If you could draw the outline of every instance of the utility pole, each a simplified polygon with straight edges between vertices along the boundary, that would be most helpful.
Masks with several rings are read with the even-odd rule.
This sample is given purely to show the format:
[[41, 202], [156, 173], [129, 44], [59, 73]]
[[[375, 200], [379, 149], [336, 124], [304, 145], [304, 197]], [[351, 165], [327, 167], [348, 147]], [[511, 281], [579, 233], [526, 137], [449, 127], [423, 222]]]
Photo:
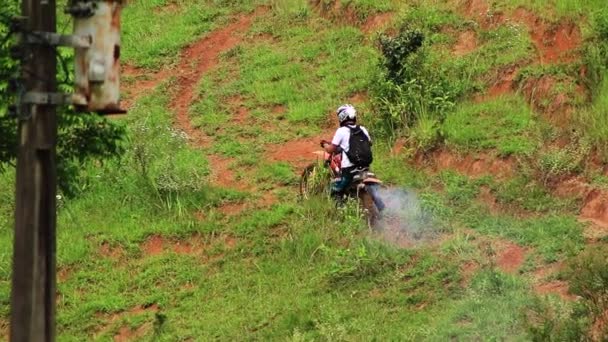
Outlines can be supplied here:
[[[14, 247], [12, 278], [10, 339], [15, 342], [30, 341], [55, 341], [55, 301], [56, 279], [55, 267], [56, 241], [56, 151], [57, 123], [55, 106], [49, 98], [48, 104], [20, 104], [19, 135], [19, 145], [17, 167]], [[47, 94], [56, 93], [56, 60], [55, 47], [50, 44], [37, 43], [31, 44], [24, 35], [21, 42], [24, 54], [22, 64], [24, 83], [27, 92]], [[22, 14], [25, 18], [25, 32], [56, 32], [56, 0], [22, 0]]]

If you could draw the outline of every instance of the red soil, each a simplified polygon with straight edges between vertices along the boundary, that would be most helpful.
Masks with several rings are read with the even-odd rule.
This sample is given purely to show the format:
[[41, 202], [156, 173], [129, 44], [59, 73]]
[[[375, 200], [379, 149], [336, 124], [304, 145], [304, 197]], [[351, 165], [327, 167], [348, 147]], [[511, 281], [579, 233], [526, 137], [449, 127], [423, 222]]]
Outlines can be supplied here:
[[323, 151], [319, 144], [321, 140], [331, 140], [334, 133], [334, 128], [328, 128], [321, 134], [314, 137], [303, 138], [279, 144], [272, 145], [267, 148], [266, 157], [267, 160], [286, 162], [293, 166], [298, 171], [302, 169], [319, 158], [319, 156], [314, 152]]
[[211, 182], [219, 186], [227, 188], [234, 188], [240, 190], [245, 190], [250, 189], [251, 185], [237, 179], [235, 174], [231, 169], [232, 160], [233, 159], [217, 155], [209, 155], [208, 158], [211, 168]]
[[125, 100], [121, 101], [122, 106], [126, 109], [130, 109], [137, 99], [142, 96], [149, 94], [163, 81], [169, 78], [172, 73], [172, 69], [168, 68], [165, 68], [155, 73], [150, 73], [144, 69], [135, 67], [127, 64], [123, 64], [121, 72], [123, 76], [134, 80], [128, 83], [123, 82], [121, 88], [122, 93], [127, 95]]
[[57, 280], [60, 282], [65, 282], [71, 276], [72, 272], [71, 268], [63, 267], [57, 271]]
[[[160, 310], [158, 304], [154, 304], [146, 306], [139, 305], [129, 310], [115, 313], [109, 315], [101, 313], [96, 314], [97, 318], [104, 321], [105, 323], [95, 334], [95, 339], [99, 339], [99, 337], [107, 332], [111, 329], [113, 324], [121, 320], [126, 317], [142, 315], [149, 312], [154, 313], [158, 312]], [[114, 341], [130, 341], [137, 340], [137, 338], [143, 336], [148, 330], [152, 328], [152, 324], [148, 322], [139, 327], [133, 331], [127, 327], [122, 327], [119, 331], [119, 333], [114, 336]]]
[[394, 17], [394, 13], [390, 12], [386, 12], [375, 15], [369, 17], [362, 27], [362, 31], [366, 33], [372, 33], [377, 31], [381, 31], [389, 25]]
[[[367, 102], [369, 98], [368, 93], [364, 91], [359, 92], [355, 93], [348, 98], [348, 102], [356, 107]], [[332, 111], [330, 115], [330, 116], [332, 120], [329, 120], [333, 123], [338, 124], [338, 122], [334, 111]]]
[[401, 138], [396, 140], [392, 148], [391, 149], [391, 155], [394, 156], [401, 155], [403, 151], [406, 146], [406, 142], [405, 139], [401, 139]]
[[527, 253], [526, 249], [518, 245], [513, 243], [508, 242], [504, 244], [506, 244], [497, 254], [496, 262], [498, 267], [504, 272], [509, 273], [516, 273], [523, 264], [525, 260], [526, 253]]
[[562, 298], [562, 299], [571, 301], [576, 299], [576, 296], [569, 293], [569, 287], [568, 282], [557, 280], [546, 283], [537, 284], [534, 288], [536, 292], [541, 295], [556, 294]]
[[457, 42], [452, 51], [454, 55], [459, 56], [463, 56], [468, 54], [476, 49], [478, 44], [477, 37], [475, 32], [471, 30], [467, 30], [459, 34]]
[[[510, 22], [524, 25], [527, 29], [537, 52], [537, 64], [551, 64], [567, 62], [571, 62], [575, 60], [582, 42], [582, 36], [579, 28], [574, 22], [564, 22], [557, 24], [549, 23], [532, 12], [522, 7], [511, 13], [492, 12], [487, 0], [468, 0], [463, 7], [464, 15], [474, 19], [484, 28], [496, 27]], [[567, 103], [569, 98], [564, 94], [552, 94], [555, 83], [552, 77], [546, 76], [540, 79], [528, 81], [522, 88], [529, 101], [542, 111], [554, 114], [560, 114], [558, 122], [568, 121], [571, 109]], [[480, 101], [514, 91], [514, 79], [520, 67], [513, 67], [503, 72], [498, 78], [498, 81], [490, 87], [486, 94], [476, 99]], [[468, 31], [461, 34], [454, 49], [454, 55], [463, 55], [475, 48], [477, 42], [473, 33]], [[544, 106], [548, 108], [539, 108]]]
[[581, 219], [587, 220], [592, 222], [598, 226], [608, 229], [608, 192], [595, 189], [589, 192], [584, 200], [584, 204], [581, 210], [581, 214], [580, 215]]
[[142, 250], [146, 256], [152, 256], [159, 255], [168, 250], [170, 250], [177, 254], [182, 254], [191, 255], [200, 254], [203, 250], [205, 246], [205, 242], [200, 237], [196, 236], [191, 237], [186, 240], [172, 240], [159, 235], [153, 235], [144, 242], [142, 246]]
[[272, 109], [272, 113], [278, 116], [283, 115], [286, 111], [286, 107], [282, 105], [275, 105]]
[[125, 255], [125, 252], [123, 248], [119, 246], [112, 246], [107, 242], [103, 242], [99, 249], [99, 254], [100, 254], [104, 257], [109, 258], [115, 260], [117, 260], [121, 258]]
[[498, 79], [498, 81], [491, 86], [488, 91], [488, 97], [493, 98], [512, 92], [514, 88], [515, 83], [514, 81], [517, 74], [520, 69], [513, 67], [502, 72]]
[[239, 203], [228, 203], [223, 205], [219, 207], [219, 211], [223, 214], [227, 216], [232, 216], [237, 215], [244, 211], [246, 209], [247, 205], [246, 203], [241, 202]]
[[157, 235], [153, 235], [146, 240], [140, 247], [145, 256], [152, 256], [159, 255], [163, 253], [172, 252], [176, 254], [207, 257], [204, 252], [211, 246], [221, 244], [230, 249], [234, 248], [237, 242], [236, 238], [227, 235], [213, 236], [210, 238], [205, 238], [199, 235], [195, 235], [182, 239], [173, 239]]
[[570, 62], [575, 56], [576, 50], [581, 46], [582, 38], [580, 30], [577, 25], [571, 22], [565, 22], [558, 24], [550, 24], [540, 18], [535, 14], [523, 8], [519, 8], [515, 12], [512, 19], [527, 26], [538, 53], [540, 64], [550, 64], [558, 62]]
[[158, 255], [162, 253], [163, 252], [164, 238], [158, 235], [155, 235], [147, 239], [143, 246], [143, 250], [145, 254], [145, 255], [150, 256]]
[[476, 178], [487, 175], [492, 175], [499, 178], [509, 178], [514, 174], [515, 166], [515, 161], [510, 158], [505, 159], [499, 158], [483, 153], [474, 156], [470, 155], [458, 156], [446, 150], [441, 150], [433, 153], [431, 159], [434, 161], [436, 170], [451, 169], [467, 175], [471, 177]]
[[469, 284], [471, 279], [475, 273], [479, 268], [479, 264], [473, 261], [469, 261], [467, 262], [461, 266], [461, 272], [462, 278], [460, 283], [462, 287], [467, 287]]
[[478, 18], [482, 19], [486, 18], [490, 10], [490, 6], [488, 4], [485, 0], [467, 0], [465, 7], [465, 13], [470, 17]]
[[207, 146], [211, 141], [200, 132], [200, 131], [192, 126], [189, 116], [189, 106], [196, 101], [196, 86], [203, 75], [218, 64], [220, 54], [236, 46], [240, 41], [240, 35], [247, 31], [252, 21], [252, 15], [239, 17], [237, 21], [219, 30], [214, 31], [205, 38], [198, 41], [185, 49], [182, 53], [181, 58], [176, 71], [178, 86], [174, 97], [171, 102], [171, 106], [176, 113], [176, 125], [190, 136], [196, 145], [202, 147]]
[[[135, 341], [142, 337], [149, 331], [153, 328], [152, 322], [147, 322], [134, 329], [128, 326], [124, 326], [120, 328], [118, 333], [114, 336], [113, 341], [118, 342]], [[147, 307], [139, 306], [135, 307], [128, 312], [129, 315], [139, 315], [143, 314], [147, 312], [151, 312], [155, 313], [159, 311], [159, 308], [157, 304], [152, 305]]]
[[486, 186], [482, 186], [480, 190], [479, 197], [478, 195], [478, 200], [487, 206], [491, 214], [496, 214], [500, 212], [500, 207], [497, 201], [497, 198], [492, 193], [490, 188]]
[[238, 95], [226, 100], [232, 109], [233, 113], [234, 113], [233, 118], [233, 122], [236, 124], [242, 124], [246, 122], [249, 118], [249, 110], [243, 104], [243, 99]]
[[608, 326], [608, 310], [604, 310], [603, 312], [596, 317], [594, 321], [590, 331], [591, 337], [591, 341], [606, 341], [607, 338], [606, 334]]
[[[569, 95], [563, 93], [557, 92], [556, 89], [558, 82], [553, 76], [546, 75], [536, 79], [528, 79], [522, 87], [521, 90], [526, 99], [535, 109], [548, 115], [552, 122], [559, 125], [566, 125], [570, 122], [570, 117], [574, 109], [570, 103]], [[581, 89], [576, 92], [582, 92], [580, 96], [584, 96], [585, 91]]]

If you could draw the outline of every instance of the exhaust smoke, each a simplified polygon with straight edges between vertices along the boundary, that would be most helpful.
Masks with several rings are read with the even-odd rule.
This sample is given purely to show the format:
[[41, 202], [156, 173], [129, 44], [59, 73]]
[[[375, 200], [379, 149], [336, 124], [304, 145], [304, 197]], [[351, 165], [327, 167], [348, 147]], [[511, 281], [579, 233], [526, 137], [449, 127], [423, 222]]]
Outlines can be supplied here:
[[415, 192], [399, 188], [385, 188], [377, 190], [380, 197], [384, 202], [386, 207], [376, 225], [376, 229], [379, 235], [385, 240], [390, 243], [400, 247], [410, 247], [434, 240], [439, 237], [439, 230], [434, 223], [431, 213], [425, 211], [418, 198]]

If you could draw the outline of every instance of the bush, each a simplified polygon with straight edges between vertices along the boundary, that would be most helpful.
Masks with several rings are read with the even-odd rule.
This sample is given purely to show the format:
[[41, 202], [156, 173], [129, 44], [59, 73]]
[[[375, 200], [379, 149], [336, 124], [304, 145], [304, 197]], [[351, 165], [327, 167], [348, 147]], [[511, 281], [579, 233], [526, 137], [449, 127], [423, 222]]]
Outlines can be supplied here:
[[570, 292], [579, 296], [582, 300], [570, 307], [554, 302], [538, 300], [532, 307], [527, 320], [529, 324], [528, 328], [531, 338], [536, 341], [554, 340], [559, 341], [606, 341], [608, 337], [608, 327], [605, 323], [608, 310], [608, 246], [598, 245], [591, 247], [572, 260], [569, 264], [566, 273], [570, 283]]
[[530, 163], [534, 169], [537, 178], [545, 185], [559, 181], [565, 177], [582, 171], [583, 164], [589, 155], [591, 146], [587, 139], [575, 134], [569, 144], [564, 147], [550, 147], [546, 149], [541, 149], [531, 157]]
[[[379, 65], [379, 70], [376, 79], [372, 82], [371, 93], [372, 104], [375, 110], [379, 114], [378, 121], [379, 128], [389, 135], [393, 136], [405, 132], [423, 117], [426, 122], [409, 133], [418, 133], [416, 140], [424, 146], [432, 142], [431, 146], [438, 142], [438, 136], [432, 127], [443, 120], [448, 112], [454, 108], [456, 99], [461, 93], [458, 82], [453, 82], [448, 75], [448, 71], [442, 63], [432, 59], [424, 45], [425, 39], [423, 33], [419, 30], [403, 26], [395, 37], [384, 35], [379, 36], [379, 47], [383, 55]], [[421, 134], [426, 135], [424, 139]]]
[[432, 151], [439, 145], [441, 138], [439, 128], [439, 121], [426, 115], [422, 115], [417, 121], [409, 132], [415, 149], [420, 152], [425, 153]]

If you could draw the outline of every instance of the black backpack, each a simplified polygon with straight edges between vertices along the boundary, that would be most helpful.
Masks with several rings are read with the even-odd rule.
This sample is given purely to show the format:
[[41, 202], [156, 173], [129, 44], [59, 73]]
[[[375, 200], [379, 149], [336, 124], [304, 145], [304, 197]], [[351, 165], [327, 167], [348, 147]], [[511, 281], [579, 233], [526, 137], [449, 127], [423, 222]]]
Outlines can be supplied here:
[[351, 162], [356, 166], [367, 167], [372, 163], [373, 159], [370, 140], [368, 137], [360, 127], [361, 126], [355, 126], [354, 128], [348, 127], [350, 130], [349, 147], [349, 151], [345, 152]]

